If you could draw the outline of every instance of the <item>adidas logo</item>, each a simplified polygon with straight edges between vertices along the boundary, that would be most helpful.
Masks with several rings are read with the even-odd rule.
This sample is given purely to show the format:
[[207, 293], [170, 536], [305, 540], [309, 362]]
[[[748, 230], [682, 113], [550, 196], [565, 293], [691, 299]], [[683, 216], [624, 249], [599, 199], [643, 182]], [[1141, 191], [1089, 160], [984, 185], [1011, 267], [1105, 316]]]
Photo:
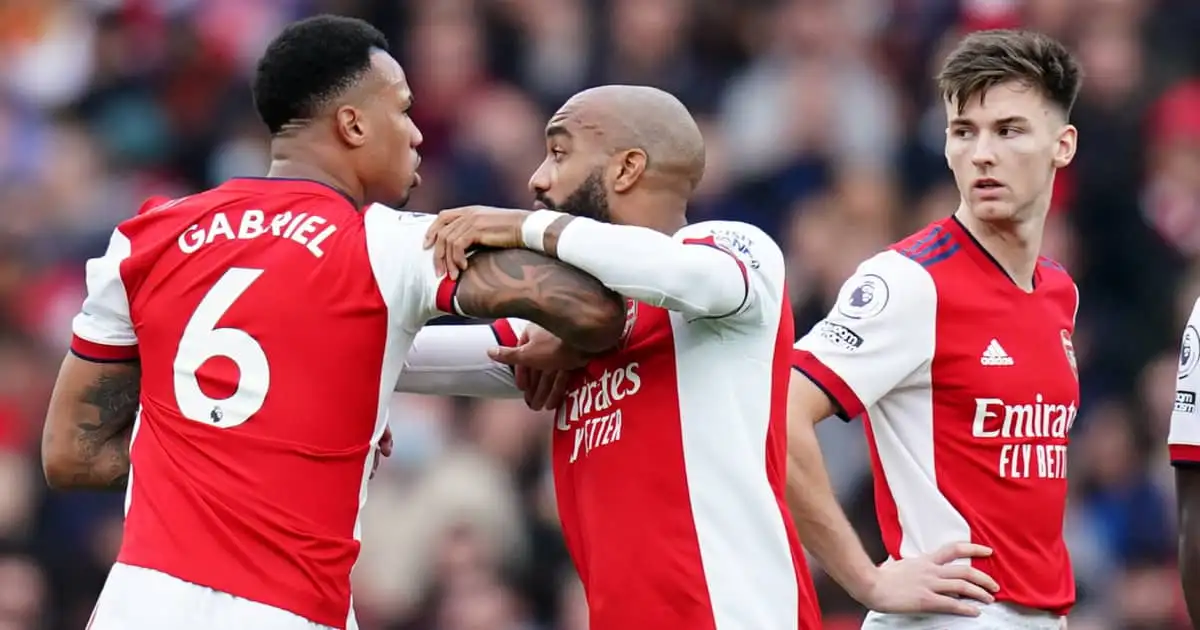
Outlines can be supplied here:
[[1014, 360], [1007, 353], [998, 342], [997, 339], [993, 338], [983, 353], [980, 360], [982, 366], [1009, 366], [1014, 364]]

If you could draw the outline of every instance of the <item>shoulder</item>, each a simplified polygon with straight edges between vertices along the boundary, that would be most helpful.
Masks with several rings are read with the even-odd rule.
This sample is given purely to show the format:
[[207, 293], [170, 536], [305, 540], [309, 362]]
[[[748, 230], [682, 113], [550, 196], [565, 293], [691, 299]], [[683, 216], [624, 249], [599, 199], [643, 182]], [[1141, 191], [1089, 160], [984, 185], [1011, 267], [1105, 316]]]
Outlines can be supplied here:
[[1050, 258], [1042, 256], [1038, 260], [1038, 268], [1043, 282], [1052, 287], [1067, 290], [1074, 291], [1075, 282], [1069, 272], [1064, 266]]
[[903, 316], [913, 316], [923, 313], [937, 303], [936, 287], [927, 269], [918, 262], [892, 249], [888, 249], [873, 256], [860, 264], [853, 275], [843, 284], [835, 307], [840, 314], [851, 319], [868, 319], [886, 311]]
[[388, 219], [407, 224], [416, 223], [428, 224], [433, 222], [436, 217], [435, 213], [427, 213], [408, 210], [402, 210], [380, 203], [373, 203], [364, 210], [364, 216], [374, 216]]
[[367, 207], [362, 214], [365, 227], [369, 239], [373, 236], [384, 239], [394, 238], [399, 234], [404, 234], [410, 237], [417, 236], [423, 237], [436, 218], [436, 214], [400, 210], [378, 203]]
[[1078, 309], [1079, 295], [1077, 285], [1067, 269], [1056, 261], [1047, 257], [1038, 257], [1038, 269], [1040, 273], [1040, 280], [1043, 284], [1048, 296], [1056, 303], [1060, 303], [1074, 312]]
[[758, 269], [763, 263], [782, 264], [782, 253], [776, 242], [762, 229], [747, 223], [735, 221], [706, 221], [688, 225], [674, 234], [675, 239], [684, 243], [708, 245], [724, 250], [743, 260], [753, 269]]
[[904, 239], [892, 245], [890, 249], [905, 258], [927, 269], [950, 259], [959, 252], [961, 245], [953, 232], [944, 225], [944, 221], [939, 221], [929, 225]]

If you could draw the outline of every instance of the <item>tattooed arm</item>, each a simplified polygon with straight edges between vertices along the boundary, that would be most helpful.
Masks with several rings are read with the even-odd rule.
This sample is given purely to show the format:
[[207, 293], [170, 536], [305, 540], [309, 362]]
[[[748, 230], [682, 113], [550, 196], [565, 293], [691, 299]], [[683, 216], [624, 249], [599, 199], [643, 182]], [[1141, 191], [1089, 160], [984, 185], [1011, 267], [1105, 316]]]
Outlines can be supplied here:
[[592, 277], [570, 265], [530, 251], [483, 249], [474, 252], [465, 271], [452, 277], [438, 271], [433, 252], [422, 245], [435, 222], [435, 215], [400, 212], [375, 203], [364, 211], [367, 251], [376, 280], [394, 323], [414, 335], [429, 320], [447, 313], [483, 318], [515, 318], [534, 322], [577, 349], [587, 352], [602, 352], [615, 346], [624, 330], [625, 312], [623, 299]]
[[123, 489], [127, 484], [130, 465], [129, 448], [134, 418], [138, 407], [141, 369], [137, 362], [97, 363], [69, 354], [62, 364], [47, 413], [42, 440], [43, 469], [48, 483], [53, 489]]
[[585, 352], [601, 352], [612, 348], [619, 340], [624, 329], [625, 311], [623, 299], [594, 278], [567, 264], [528, 250], [482, 250], [472, 256], [468, 267], [455, 283], [450, 297], [455, 312], [466, 316], [489, 318], [512, 317], [534, 322], [557, 336], [569, 345]]

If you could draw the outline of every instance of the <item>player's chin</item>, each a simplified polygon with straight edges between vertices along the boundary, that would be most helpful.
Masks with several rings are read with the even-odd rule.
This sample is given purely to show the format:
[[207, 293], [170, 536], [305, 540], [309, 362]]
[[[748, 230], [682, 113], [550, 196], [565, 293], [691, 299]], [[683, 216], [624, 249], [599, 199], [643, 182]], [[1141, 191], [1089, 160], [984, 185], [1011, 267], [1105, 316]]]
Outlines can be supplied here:
[[1016, 217], [1016, 211], [1012, 203], [1005, 200], [977, 200], [968, 207], [973, 216], [978, 220], [990, 222], [1010, 221]]
[[393, 207], [402, 208], [406, 206], [410, 201], [413, 185], [399, 187], [396, 193], [392, 197], [394, 200]]

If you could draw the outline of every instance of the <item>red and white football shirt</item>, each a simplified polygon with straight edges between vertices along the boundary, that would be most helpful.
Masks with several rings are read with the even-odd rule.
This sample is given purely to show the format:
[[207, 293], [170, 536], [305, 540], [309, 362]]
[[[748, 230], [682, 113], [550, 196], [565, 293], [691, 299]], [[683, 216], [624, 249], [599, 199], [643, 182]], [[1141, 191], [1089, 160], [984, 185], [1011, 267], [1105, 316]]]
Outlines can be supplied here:
[[1174, 406], [1172, 414], [1168, 439], [1169, 454], [1172, 464], [1194, 466], [1200, 463], [1200, 416], [1197, 412], [1197, 392], [1200, 387], [1200, 373], [1197, 369], [1200, 364], [1200, 300], [1196, 301], [1183, 333], [1180, 350]]
[[359, 513], [365, 501], [374, 449], [386, 426], [388, 401], [416, 331], [438, 312], [438, 278], [422, 239], [432, 218], [374, 205], [363, 212], [335, 190], [309, 180], [237, 179], [210, 191], [167, 203], [149, 205], [114, 231], [107, 253], [87, 265], [88, 296], [74, 323], [73, 353], [93, 361], [139, 359], [142, 367], [141, 408], [134, 430], [124, 538], [118, 561], [288, 611], [327, 627], [353, 627], [349, 575], [359, 553]]
[[863, 417], [871, 452], [878, 516], [886, 548], [893, 559], [929, 553], [950, 542], [969, 541], [993, 547], [995, 555], [972, 563], [998, 581], [997, 600], [1064, 615], [1075, 600], [1074, 580], [1062, 530], [1065, 507], [1068, 432], [1078, 412], [1079, 391], [1072, 340], [1078, 297], [1076, 286], [1063, 268], [1045, 258], [1039, 261], [1031, 294], [1020, 289], [953, 216], [937, 222], [863, 263], [843, 287], [834, 310], [796, 345], [795, 365], [836, 402], [844, 419]]
[[724, 317], [699, 318], [630, 300], [625, 341], [619, 350], [592, 361], [572, 383], [563, 407], [557, 413], [553, 441], [553, 463], [559, 511], [565, 538], [587, 594], [592, 630], [730, 630], [820, 628], [820, 618], [802, 550], [785, 504], [786, 402], [794, 328], [784, 284], [784, 261], [778, 246], [761, 230], [742, 223], [708, 222], [686, 227], [675, 235], [675, 241], [716, 248], [730, 255], [743, 272], [731, 276], [745, 292], [741, 307]]

